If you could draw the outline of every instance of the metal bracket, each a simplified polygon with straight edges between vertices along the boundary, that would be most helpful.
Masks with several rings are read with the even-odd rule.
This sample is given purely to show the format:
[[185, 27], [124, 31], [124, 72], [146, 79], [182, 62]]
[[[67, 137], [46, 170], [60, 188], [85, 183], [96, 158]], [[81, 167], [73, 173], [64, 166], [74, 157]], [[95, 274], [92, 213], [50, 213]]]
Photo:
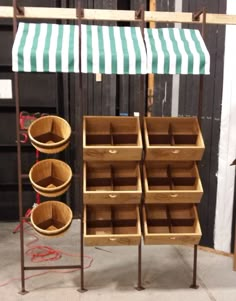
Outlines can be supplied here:
[[76, 12], [76, 17], [79, 18], [83, 18], [84, 16], [84, 9], [80, 7], [77, 7]]
[[142, 18], [142, 8], [140, 8], [140, 9], [135, 11], [135, 20], [141, 20]]
[[141, 4], [140, 9], [136, 10], [135, 13], [135, 20], [145, 21], [144, 20], [144, 5], [142, 5]]
[[24, 7], [21, 7], [17, 5], [16, 8], [17, 15], [22, 16], [24, 16]]
[[196, 21], [199, 22], [200, 20], [200, 16], [206, 12], [206, 9], [204, 8], [202, 9], [197, 12], [193, 12], [192, 15], [192, 21]]
[[192, 21], [198, 21], [199, 22], [200, 21], [200, 17], [203, 13], [203, 10], [201, 10], [197, 12], [193, 12], [192, 15]]

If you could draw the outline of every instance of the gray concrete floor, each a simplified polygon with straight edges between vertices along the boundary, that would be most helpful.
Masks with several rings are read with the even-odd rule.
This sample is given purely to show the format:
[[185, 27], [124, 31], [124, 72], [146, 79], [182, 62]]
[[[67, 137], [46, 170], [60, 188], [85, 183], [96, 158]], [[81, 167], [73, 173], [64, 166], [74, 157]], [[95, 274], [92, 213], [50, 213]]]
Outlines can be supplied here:
[[[137, 262], [138, 248], [133, 246], [111, 247], [102, 247], [98, 249], [94, 247], [85, 247], [85, 255], [93, 257], [93, 263], [85, 272], [85, 287], [89, 290], [82, 294], [77, 291], [80, 283], [80, 271], [65, 273], [51, 272], [43, 275], [33, 276], [45, 271], [26, 271], [25, 276], [30, 278], [26, 280], [26, 289], [30, 292], [23, 296], [17, 293], [21, 290], [20, 271], [19, 233], [11, 234], [17, 223], [0, 223], [0, 285], [13, 278], [18, 280], [11, 281], [6, 285], [0, 287], [0, 300], [7, 301], [14, 300], [37, 301], [84, 300], [91, 301], [100, 300], [104, 301], [109, 300], [145, 300], [176, 301], [180, 300], [213, 301], [236, 301], [236, 273], [232, 269], [232, 257], [220, 255], [202, 250], [198, 250], [198, 274], [197, 281], [199, 286], [197, 290], [188, 288], [192, 281], [193, 248], [189, 246], [142, 246], [142, 280], [145, 290], [137, 292], [134, 288], [137, 282]], [[63, 236], [51, 239], [40, 236], [38, 241], [26, 247], [25, 250], [35, 245], [46, 245], [70, 253], [79, 253], [79, 221], [73, 221], [72, 225]], [[79, 258], [63, 256], [59, 261], [44, 263], [45, 265], [62, 264], [79, 264]], [[35, 231], [25, 226], [25, 241], [26, 245], [34, 239]], [[25, 264], [38, 265], [30, 262], [29, 258], [25, 256]], [[90, 260], [85, 258], [85, 266]]]

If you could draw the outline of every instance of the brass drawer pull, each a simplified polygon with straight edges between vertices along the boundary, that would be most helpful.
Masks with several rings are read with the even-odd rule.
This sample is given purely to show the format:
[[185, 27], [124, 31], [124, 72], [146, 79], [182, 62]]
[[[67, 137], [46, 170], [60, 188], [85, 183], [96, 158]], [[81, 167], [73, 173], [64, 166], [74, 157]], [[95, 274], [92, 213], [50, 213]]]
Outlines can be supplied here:
[[170, 237], [171, 240], [175, 240], [177, 238], [175, 237]]
[[178, 194], [170, 194], [171, 197], [174, 198], [178, 197]]
[[118, 196], [114, 194], [109, 194], [109, 197], [112, 198], [116, 198]]
[[173, 150], [172, 153], [175, 154], [179, 154], [180, 152], [180, 150]]
[[112, 154], [117, 154], [117, 150], [109, 150], [109, 153]]
[[116, 238], [109, 238], [110, 241], [116, 241]]

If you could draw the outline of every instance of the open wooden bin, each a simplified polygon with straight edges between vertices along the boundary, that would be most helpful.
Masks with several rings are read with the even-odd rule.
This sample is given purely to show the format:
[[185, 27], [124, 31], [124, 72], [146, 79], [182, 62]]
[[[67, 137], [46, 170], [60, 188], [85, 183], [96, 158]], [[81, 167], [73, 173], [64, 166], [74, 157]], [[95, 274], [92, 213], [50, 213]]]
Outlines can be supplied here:
[[85, 245], [91, 246], [96, 245], [139, 245], [141, 238], [141, 233], [140, 222], [139, 207], [136, 205], [86, 205], [84, 208], [84, 239]]
[[198, 122], [197, 118], [193, 117], [144, 117], [144, 132], [146, 153], [145, 158], [147, 160], [172, 160], [189, 161], [187, 160], [196, 161], [201, 160], [204, 152], [205, 147], [200, 128]]
[[196, 207], [192, 204], [150, 204], [146, 204], [143, 208], [144, 230], [144, 243], [147, 244], [198, 244], [200, 240], [201, 236], [201, 230], [200, 226]]
[[146, 161], [143, 168], [144, 174], [145, 202], [146, 203], [199, 203], [201, 199], [203, 194], [203, 190], [197, 166], [195, 162], [184, 162], [174, 161], [170, 162], [162, 161]]
[[62, 202], [56, 201], [48, 201], [41, 203], [34, 208], [33, 209], [30, 216], [32, 225], [36, 231], [44, 235], [49, 235], [49, 236], [61, 234], [63, 232], [67, 230], [71, 223], [73, 215], [71, 210], [69, 206], [68, 206]]
[[83, 144], [84, 160], [89, 161], [115, 161], [113, 160], [127, 161], [140, 160], [142, 153], [142, 140], [139, 119], [138, 117], [103, 116], [84, 116], [83, 125]]
[[98, 204], [96, 203], [104, 204], [136, 204], [140, 203], [141, 199], [142, 191], [141, 180], [140, 167], [139, 163], [135, 162], [84, 162], [84, 204]]
[[61, 195], [67, 191], [70, 185], [72, 177], [72, 171], [69, 165], [62, 161], [55, 159], [46, 159], [38, 162], [31, 167], [29, 174], [29, 178], [35, 191], [44, 196], [49, 197], [56, 197]]
[[69, 140], [71, 135], [71, 128], [66, 120], [57, 116], [50, 115], [44, 116], [39, 118], [32, 122], [28, 129], [28, 134], [32, 144], [36, 149], [43, 153], [51, 154], [60, 152], [66, 148], [69, 144]]

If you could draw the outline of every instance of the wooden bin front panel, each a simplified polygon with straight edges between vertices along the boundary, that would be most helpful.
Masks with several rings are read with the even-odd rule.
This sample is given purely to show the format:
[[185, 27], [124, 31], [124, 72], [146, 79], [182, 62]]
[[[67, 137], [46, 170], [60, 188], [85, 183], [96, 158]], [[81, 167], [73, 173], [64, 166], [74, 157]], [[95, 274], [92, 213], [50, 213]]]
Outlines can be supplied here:
[[203, 194], [203, 190], [197, 166], [195, 162], [178, 162], [146, 161], [143, 169], [144, 173], [145, 203], [199, 203], [201, 199]]
[[133, 245], [139, 245], [141, 238], [141, 231], [140, 222], [139, 207], [136, 205], [86, 205], [84, 209], [84, 241], [85, 245], [90, 246], [99, 246], [106, 245], [110, 246]]
[[195, 205], [189, 204], [173, 204], [169, 205], [159, 204], [150, 204], [143, 207], [144, 233], [144, 243], [147, 244], [198, 244], [202, 235], [198, 216], [197, 211]]
[[193, 117], [144, 117], [144, 128], [145, 146], [146, 150], [145, 159], [148, 160], [157, 160], [190, 161], [188, 160], [195, 161], [201, 160], [204, 152], [205, 147], [200, 128], [198, 122], [197, 118]]
[[141, 199], [142, 191], [141, 180], [140, 167], [139, 163], [133, 162], [84, 162], [84, 204], [136, 204], [140, 203]]
[[139, 118], [137, 117], [104, 116], [85, 116], [83, 122], [83, 153], [85, 161], [137, 161], [141, 160], [143, 146], [142, 145], [142, 141]]

